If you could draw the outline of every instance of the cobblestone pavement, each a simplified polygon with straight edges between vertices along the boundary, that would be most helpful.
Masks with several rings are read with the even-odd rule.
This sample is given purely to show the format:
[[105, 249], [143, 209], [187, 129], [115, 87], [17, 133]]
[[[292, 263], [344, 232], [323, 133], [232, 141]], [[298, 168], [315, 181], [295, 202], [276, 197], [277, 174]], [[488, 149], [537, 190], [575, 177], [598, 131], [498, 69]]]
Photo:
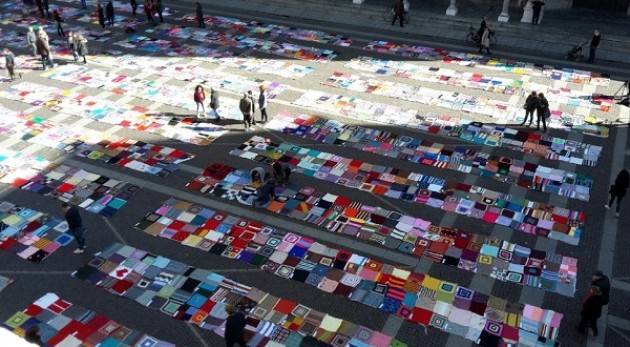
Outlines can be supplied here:
[[[334, 28], [339, 37], [293, 31], [280, 28], [252, 33], [241, 23], [238, 27], [228, 21], [209, 22], [207, 28], [220, 34], [199, 36], [195, 23], [180, 18], [195, 12], [188, 3], [164, 2], [169, 9], [163, 27], [146, 24], [141, 8], [133, 22], [127, 5], [117, 7], [117, 16], [124, 19], [97, 41], [102, 31], [98, 24], [85, 22], [79, 1], [51, 1], [62, 8], [66, 33], [79, 28], [90, 40], [87, 66], [73, 62], [51, 21], [47, 25], [58, 66], [43, 72], [40, 63], [29, 58], [23, 37], [13, 37], [14, 32], [23, 33], [33, 19], [21, 19], [19, 6], [4, 5], [0, 21], [0, 47], [9, 47], [16, 53], [22, 78], [11, 82], [2, 75], [0, 87], [0, 141], [4, 180], [0, 190], [0, 199], [62, 218], [58, 200], [6, 184], [11, 167], [35, 158], [65, 164], [134, 184], [140, 188], [119, 211], [110, 217], [81, 210], [87, 230], [88, 251], [82, 255], [72, 254], [73, 245], [61, 248], [39, 263], [26, 261], [4, 247], [0, 254], [0, 274], [15, 281], [0, 293], [0, 322], [50, 291], [72, 302], [98, 312], [125, 325], [179, 346], [223, 346], [219, 335], [112, 294], [69, 275], [116, 241], [200, 268], [212, 270], [231, 279], [396, 338], [409, 346], [459, 346], [474, 345], [447, 328], [423, 327], [398, 315], [351, 300], [296, 281], [289, 281], [256, 266], [143, 233], [133, 226], [171, 197], [254, 220], [405, 269], [420, 272], [501, 299], [504, 310], [507, 303], [532, 305], [564, 314], [556, 340], [564, 346], [619, 346], [627, 344], [630, 325], [626, 296], [630, 295], [629, 253], [615, 251], [630, 241], [623, 227], [630, 217], [622, 212], [619, 218], [603, 208], [611, 181], [622, 167], [627, 167], [628, 145], [627, 126], [629, 109], [604, 99], [597, 106], [590, 102], [592, 94], [613, 95], [621, 89], [625, 76], [613, 66], [595, 65], [595, 70], [610, 73], [610, 79], [585, 71], [549, 75], [551, 69], [523, 65], [521, 70], [499, 68], [475, 55], [457, 57], [477, 61], [471, 66], [446, 62], [456, 54], [417, 48], [414, 56], [402, 56], [391, 51], [365, 49], [372, 40], [396, 41], [386, 29]], [[398, 174], [415, 172], [510, 195], [506, 199], [521, 204], [524, 199], [584, 213], [581, 235], [571, 238], [536, 236], [502, 225], [457, 213], [446, 207], [438, 208], [332, 181], [304, 170], [292, 173], [291, 184], [347, 197], [354, 201], [422, 219], [438, 226], [460, 228], [480, 237], [488, 236], [546, 252], [546, 271], [559, 271], [560, 255], [577, 259], [576, 293], [561, 293], [490, 278], [491, 267], [481, 265], [476, 273], [438, 262], [409, 253], [394, 236], [381, 238], [382, 244], [330, 231], [313, 224], [216, 196], [193, 191], [185, 186], [211, 163], [222, 163], [247, 171], [261, 164], [229, 153], [254, 135], [334, 154], [332, 162], [348, 158], [374, 164], [375, 171], [390, 167], [399, 168]], [[461, 165], [434, 165], [371, 151], [284, 133], [273, 129], [283, 114], [306, 114], [487, 154], [592, 177], [590, 192], [583, 200], [502, 181], [501, 174], [465, 173]], [[447, 116], [518, 129], [524, 100], [530, 89], [545, 90], [553, 112], [547, 136], [583, 143], [603, 148], [594, 165], [572, 161], [565, 155], [547, 157], [504, 146], [488, 146], [434, 131], [418, 129], [416, 115]], [[165, 178], [61, 150], [54, 141], [78, 135], [93, 136], [93, 131], [178, 149], [195, 156]], [[179, 118], [194, 116], [193, 87], [198, 84], [216, 88], [221, 94], [221, 121], [195, 123], [193, 127], [221, 126], [222, 135], [208, 145], [196, 145], [176, 138], [197, 131]], [[610, 303], [602, 315], [599, 337], [581, 335], [575, 330], [591, 274], [599, 268], [610, 275], [613, 285]], [[254, 89], [262, 83], [269, 86], [271, 124], [246, 133], [235, 109], [243, 90]], [[91, 112], [90, 97], [127, 110], [123, 114], [130, 123], [139, 114], [176, 116], [170, 123], [137, 128]], [[328, 31], [319, 21], [305, 22], [254, 11], [240, 11], [206, 5], [205, 16], [226, 15], [249, 20]], [[38, 125], [19, 121], [19, 112], [34, 116], [34, 124], [47, 120], [66, 131], [38, 137]], [[307, 102], [313, 90], [345, 97], [346, 109], [340, 110], [323, 99]], [[46, 87], [65, 90], [56, 100], [41, 103]], [[426, 46], [459, 50], [453, 42], [432, 42]], [[296, 47], [314, 47], [298, 56], [285, 53]], [[586, 117], [607, 126], [581, 126]], [[389, 61], [389, 69], [375, 69], [376, 60]], [[527, 62], [553, 64], [548, 55]], [[493, 256], [495, 271], [508, 262]], [[249, 45], [257, 39], [257, 45], [246, 49], [234, 46], [236, 41]], [[307, 54], [320, 54], [322, 62], [310, 61]], [[242, 60], [223, 58], [229, 52], [237, 53]], [[515, 259], [509, 270], [524, 272]], [[568, 129], [560, 119], [574, 122], [575, 130]], [[471, 200], [479, 194], [472, 192], [458, 196]], [[270, 42], [290, 44], [282, 51]], [[82, 102], [65, 100], [82, 93]], [[406, 33], [401, 40], [408, 44], [414, 39]], [[124, 27], [134, 27], [135, 34], [125, 33]], [[273, 66], [257, 72], [265, 61]], [[3, 220], [3, 231], [11, 221]], [[347, 108], [355, 102], [360, 109]], [[302, 156], [322, 154], [301, 152]], [[450, 77], [436, 78], [439, 72]], [[464, 99], [469, 105], [462, 111]]]

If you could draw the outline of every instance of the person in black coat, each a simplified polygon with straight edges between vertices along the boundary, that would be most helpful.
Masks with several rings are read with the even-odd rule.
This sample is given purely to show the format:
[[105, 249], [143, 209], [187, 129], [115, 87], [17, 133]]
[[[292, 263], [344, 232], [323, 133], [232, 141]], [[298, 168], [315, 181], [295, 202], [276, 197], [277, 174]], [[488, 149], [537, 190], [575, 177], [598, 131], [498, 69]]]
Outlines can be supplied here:
[[225, 325], [225, 336], [226, 347], [232, 347], [236, 344], [240, 347], [246, 347], [246, 343], [244, 337], [244, 329], [246, 325], [246, 318], [243, 312], [239, 311], [232, 305], [227, 305], [225, 310], [228, 314]]
[[49, 9], [49, 0], [43, 0], [43, 7], [45, 11], [47, 19], [48, 18], [52, 17], [51, 16]]
[[45, 12], [43, 2], [42, 0], [36, 0], [36, 3], [41, 16], [44, 17], [45, 17]]
[[57, 34], [64, 39], [65, 35], [62, 25], [63, 20], [60, 15], [57, 9], [56, 8], [53, 12], [53, 18], [54, 20], [57, 24]]
[[589, 291], [588, 296], [584, 302], [581, 313], [581, 318], [580, 322], [578, 326], [578, 330], [582, 333], [586, 332], [586, 328], [592, 328], [594, 337], [598, 335], [597, 323], [597, 319], [601, 316], [602, 307], [604, 306], [604, 301], [601, 290], [598, 286], [592, 286]]
[[105, 19], [104, 10], [100, 3], [97, 5], [98, 21], [102, 28], [105, 28]]
[[603, 305], [608, 305], [609, 301], [610, 291], [611, 286], [609, 278], [599, 269], [592, 277], [591, 286], [597, 286], [601, 291], [602, 295], [602, 299]]
[[526, 111], [525, 117], [521, 125], [525, 125], [525, 124], [529, 118], [529, 122], [528, 126], [531, 126], [533, 121], [534, 112], [537, 108], [538, 98], [537, 94], [534, 90], [527, 98], [524, 105], [524, 108]]
[[157, 2], [155, 4], [155, 9], [159, 17], [160, 22], [163, 23], [163, 7], [162, 0], [157, 0]]
[[68, 232], [74, 237], [77, 242], [78, 246], [74, 251], [75, 254], [79, 254], [84, 253], [86, 246], [85, 247], [84, 229], [82, 223], [82, 219], [79, 212], [78, 208], [76, 206], [72, 206], [64, 202], [62, 205], [62, 209], [64, 213], [64, 216], [68, 225]]
[[543, 7], [545, 2], [537, 0], [532, 3], [533, 14], [532, 17], [532, 24], [537, 25], [539, 22], [540, 14], [542, 9], [542, 5]]
[[595, 30], [592, 38], [590, 44], [590, 48], [588, 61], [589, 63], [593, 63], [594, 61], [597, 48], [599, 45], [601, 40], [601, 36], [599, 30]]
[[213, 88], [211, 88], [210, 91], [210, 103], [209, 105], [211, 109], [212, 109], [217, 121], [221, 119], [219, 113], [218, 114], [218, 109], [220, 106], [219, 92]]
[[198, 23], [198, 26], [201, 28], [205, 28], [205, 23], [204, 18], [202, 5], [198, 2], [196, 4], [196, 15]]
[[604, 207], [609, 210], [616, 199], [617, 201], [616, 212], [616, 216], [619, 217], [620, 205], [621, 201], [626, 194], [628, 188], [630, 184], [630, 174], [626, 169], [622, 169], [617, 176], [614, 184], [610, 186], [609, 195], [610, 193], [610, 199], [608, 203]]
[[542, 93], [538, 93], [536, 106], [537, 120], [537, 130], [540, 130], [540, 126], [541, 120], [543, 125], [543, 131], [546, 132], [547, 130], [546, 120], [550, 115], [549, 104], [547, 100]]
[[137, 9], [138, 5], [136, 0], [130, 0], [130, 5], [132, 9], [132, 14], [135, 18], [137, 11]]
[[106, 6], [106, 15], [107, 21], [110, 26], [113, 26], [114, 24], [115, 18], [114, 7], [112, 1], [111, 2], [110, 0]]
[[392, 21], [392, 26], [394, 25], [397, 19], [399, 19], [400, 27], [403, 27], [404, 11], [404, 5], [403, 0], [396, 0], [393, 7], [393, 13], [394, 15]]

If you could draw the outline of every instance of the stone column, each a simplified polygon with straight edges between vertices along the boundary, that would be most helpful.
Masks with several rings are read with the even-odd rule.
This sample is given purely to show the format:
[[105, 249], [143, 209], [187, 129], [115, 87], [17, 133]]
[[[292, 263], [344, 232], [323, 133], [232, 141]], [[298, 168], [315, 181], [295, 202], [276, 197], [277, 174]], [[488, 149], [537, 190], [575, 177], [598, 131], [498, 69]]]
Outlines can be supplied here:
[[498, 18], [498, 21], [501, 22], [508, 22], [509, 20], [509, 12], [510, 0], [503, 0], [503, 4], [502, 11]]
[[446, 11], [446, 15], [451, 16], [456, 16], [458, 12], [458, 10], [456, 6], [456, 0], [450, 0], [450, 4]]
[[523, 15], [521, 19], [521, 22], [526, 23], [530, 23], [532, 22], [533, 12], [532, 4], [531, 0], [526, 0], [526, 4], [523, 8]]

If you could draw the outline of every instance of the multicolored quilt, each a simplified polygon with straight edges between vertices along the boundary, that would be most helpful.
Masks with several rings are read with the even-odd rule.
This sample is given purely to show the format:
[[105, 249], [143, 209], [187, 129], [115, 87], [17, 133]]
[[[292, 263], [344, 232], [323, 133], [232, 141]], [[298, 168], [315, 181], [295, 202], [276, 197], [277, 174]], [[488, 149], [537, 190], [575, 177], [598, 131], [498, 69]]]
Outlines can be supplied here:
[[[449, 92], [437, 89], [367, 77], [340, 72], [336, 72], [325, 81], [321, 83], [324, 85], [359, 92], [372, 94], [419, 103], [431, 106], [437, 106], [450, 109], [459, 112], [481, 114], [495, 119], [497, 123], [504, 124], [520, 123], [524, 120], [525, 112], [522, 107], [525, 99], [516, 95], [508, 102], [481, 96], [466, 95], [458, 91]], [[585, 124], [597, 124], [604, 123], [604, 120], [591, 114], [589, 107], [579, 107], [579, 103], [570, 106], [576, 109], [575, 113], [565, 112], [557, 108], [558, 104], [550, 103], [552, 113], [547, 121], [547, 127], [565, 130], [570, 130], [574, 125], [579, 126]], [[585, 100], [588, 105], [592, 105], [589, 100]]]
[[115, 140], [105, 140], [97, 144], [92, 145], [88, 144], [83, 144], [78, 147], [76, 154], [79, 156], [95, 160], [99, 160], [107, 163], [158, 176], [165, 177], [171, 173], [179, 169], [180, 164], [195, 157], [188, 153], [171, 147], [155, 145], [141, 141], [126, 139], [117, 139]]
[[338, 52], [331, 50], [304, 46], [286, 42], [277, 42], [270, 40], [244, 35], [237, 32], [222, 32], [205, 29], [190, 28], [164, 23], [154, 28], [147, 29], [147, 32], [154, 34], [159, 37], [175, 37], [181, 39], [188, 39], [203, 43], [208, 44], [239, 49], [247, 51], [255, 51], [282, 57], [322, 63], [328, 62], [334, 59], [338, 56]]
[[505, 77], [488, 75], [475, 72], [465, 72], [452, 69], [416, 64], [406, 61], [382, 60], [370, 57], [358, 57], [349, 62], [344, 66], [358, 71], [371, 73], [380, 76], [392, 76], [426, 82], [471, 89], [476, 89], [499, 94], [524, 96], [532, 91], [544, 93], [552, 109], [558, 109], [559, 105], [578, 107], [595, 108], [605, 112], [609, 111], [613, 104], [613, 100], [609, 98], [597, 99], [592, 99], [593, 94], [596, 94], [596, 85], [582, 84], [577, 88], [573, 86], [569, 87], [569, 82], [552, 80], [550, 86], [532, 81], [531, 76]]
[[[332, 34], [320, 31], [314, 30], [303, 29], [276, 24], [266, 23], [255, 21], [247, 21], [231, 17], [217, 16], [204, 16], [204, 22], [211, 27], [221, 28], [247, 35], [267, 35], [284, 39], [289, 39], [335, 45], [345, 47], [349, 47], [352, 43], [351, 39], [338, 34]], [[197, 23], [197, 16], [192, 14], [181, 16], [181, 20], [190, 23]]]
[[17, 312], [3, 323], [3, 327], [8, 329], [23, 338], [28, 329], [34, 326], [38, 326], [42, 341], [46, 346], [61, 347], [100, 346], [135, 347], [175, 347], [175, 345], [161, 340], [116, 322], [97, 312], [75, 305], [53, 293], [47, 293], [28, 306], [23, 311]]
[[[346, 197], [318, 191], [310, 187], [281, 186], [276, 188], [276, 198], [264, 206], [267, 211], [310, 223], [324, 228], [329, 231], [377, 243], [388, 249], [396, 250], [468, 271], [474, 272], [503, 281], [512, 282], [556, 292], [569, 296], [574, 295], [577, 272], [577, 259], [533, 249], [499, 239], [471, 233], [455, 228], [434, 225], [429, 221], [396, 212], [350, 200]], [[250, 205], [256, 197], [256, 190], [250, 186], [249, 173], [221, 164], [213, 164], [207, 168], [203, 174], [188, 183], [187, 187], [192, 190]]]
[[[506, 331], [499, 336], [506, 342], [518, 339], [519, 329], [525, 329], [523, 335], [538, 333], [538, 330], [527, 331], [529, 324], [518, 324], [527, 320], [522, 314], [531, 309], [519, 304], [508, 304], [506, 300], [484, 294], [425, 274], [412, 272], [340, 249], [328, 247], [310, 238], [272, 228], [261, 223], [241, 218], [181, 200], [169, 199], [156, 211], [148, 214], [135, 226], [149, 234], [173, 240], [186, 246], [201, 249], [210, 253], [256, 266], [281, 278], [304, 283], [325, 292], [345, 296], [352, 300], [396, 315], [411, 322], [426, 325], [430, 324], [444, 331], [457, 334], [477, 342], [486, 342], [495, 338], [486, 335]], [[553, 312], [541, 310], [553, 316]], [[454, 330], [452, 324], [460, 328]]]
[[[494, 147], [498, 146], [547, 158], [547, 159], [564, 161], [577, 165], [595, 166], [603, 147], [533, 132], [526, 131], [499, 125], [485, 124], [451, 116], [434, 114], [420, 115], [414, 110], [405, 109], [395, 106], [369, 102], [353, 97], [348, 97], [312, 91], [308, 91], [293, 103], [301, 106], [313, 108], [347, 117], [356, 120], [409, 128], [424, 131], [432, 134], [459, 139], [481, 145]], [[586, 127], [599, 133], [595, 126]], [[608, 133], [608, 128], [604, 127], [601, 129]]]
[[120, 100], [114, 103], [107, 100], [107, 95], [93, 96], [72, 90], [66, 90], [30, 82], [20, 82], [0, 91], [0, 97], [31, 104], [36, 106], [43, 105], [56, 112], [61, 112], [137, 130], [150, 132], [169, 138], [198, 145], [207, 145], [228, 131], [225, 128], [211, 123], [201, 122], [197, 119], [184, 117], [180, 118], [173, 115], [153, 112], [147, 107], [132, 105]]
[[585, 83], [589, 83], [606, 86], [610, 83], [610, 79], [609, 75], [583, 70], [568, 68], [556, 68], [552, 66], [544, 66], [536, 64], [486, 56], [479, 54], [451, 51], [441, 48], [436, 48], [424, 46], [416, 46], [404, 44], [400, 45], [392, 42], [384, 41], [371, 41], [362, 49], [383, 53], [416, 58], [420, 60], [437, 61], [466, 66], [472, 66], [497, 71], [502, 71], [522, 75], [544, 76], [554, 80], [559, 80], [578, 84]]
[[578, 245], [586, 218], [584, 212], [563, 208], [546, 203], [529, 200], [478, 186], [408, 171], [399, 168], [382, 166], [356, 159], [346, 158], [330, 153], [289, 143], [273, 143], [271, 139], [255, 136], [229, 153], [242, 158], [256, 161], [270, 166], [275, 160], [289, 166], [296, 172], [347, 187], [361, 190], [379, 196], [416, 203], [481, 220], [487, 223], [502, 225], [523, 233], [556, 239], [574, 245]]
[[35, 262], [40, 262], [62, 247], [67, 245], [75, 238], [67, 233], [68, 229], [67, 223], [63, 220], [29, 208], [27, 207], [19, 206], [7, 201], [0, 201], [0, 250], [8, 251], [17, 254], [20, 258]]
[[110, 217], [120, 210], [137, 191], [139, 187], [126, 182], [93, 173], [77, 168], [66, 165], [59, 165], [38, 174], [34, 177], [16, 183], [21, 189], [34, 192], [76, 205], [85, 209], [90, 212]]
[[115, 295], [122, 296], [135, 301], [141, 305], [164, 313], [176, 319], [194, 324], [204, 329], [211, 330], [221, 336], [227, 315], [225, 309], [227, 305], [236, 305], [248, 314], [245, 336], [250, 346], [264, 346], [274, 342], [281, 345], [297, 346], [307, 336], [326, 344], [370, 346], [384, 347], [405, 345], [382, 333], [327, 314], [290, 300], [277, 297], [253, 287], [247, 286], [205, 269], [192, 267], [186, 264], [139, 249], [119, 244], [115, 244], [96, 254], [91, 261], [73, 273], [73, 276], [102, 288]]
[[586, 201], [590, 199], [590, 190], [593, 185], [593, 180], [590, 176], [549, 167], [535, 163], [492, 154], [467, 147], [441, 144], [425, 139], [403, 135], [384, 130], [351, 124], [346, 124], [341, 121], [307, 115], [293, 115], [287, 112], [281, 112], [264, 126], [268, 129], [324, 143], [350, 147], [363, 151], [443, 169], [448, 169], [492, 179], [503, 183], [514, 184], [530, 189]]

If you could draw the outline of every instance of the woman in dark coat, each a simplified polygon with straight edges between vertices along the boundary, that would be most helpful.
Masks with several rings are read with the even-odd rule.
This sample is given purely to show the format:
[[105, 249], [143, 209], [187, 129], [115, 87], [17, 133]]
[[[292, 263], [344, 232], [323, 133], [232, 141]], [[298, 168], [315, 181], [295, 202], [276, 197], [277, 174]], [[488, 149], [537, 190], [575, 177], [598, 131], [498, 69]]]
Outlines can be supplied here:
[[216, 120], [221, 120], [220, 116], [218, 112], [218, 108], [220, 107], [219, 97], [219, 93], [213, 88], [211, 88], [210, 93], [210, 103], [209, 105], [213, 112], [216, 118]]
[[598, 335], [597, 323], [597, 319], [601, 316], [601, 311], [604, 304], [603, 298], [601, 290], [598, 286], [592, 286], [589, 291], [588, 297], [586, 299], [583, 304], [583, 307], [581, 313], [581, 319], [578, 328], [579, 331], [583, 333], [586, 328], [592, 328], [594, 337]]
[[102, 28], [105, 28], [105, 17], [104, 10], [100, 3], [97, 5], [98, 21]]
[[609, 191], [610, 197], [609, 203], [604, 206], [606, 209], [610, 209], [616, 198], [617, 201], [616, 212], [616, 216], [619, 217], [620, 205], [621, 201], [626, 194], [628, 188], [630, 184], [630, 174], [626, 169], [622, 169], [617, 176], [613, 185], [612, 184]]

